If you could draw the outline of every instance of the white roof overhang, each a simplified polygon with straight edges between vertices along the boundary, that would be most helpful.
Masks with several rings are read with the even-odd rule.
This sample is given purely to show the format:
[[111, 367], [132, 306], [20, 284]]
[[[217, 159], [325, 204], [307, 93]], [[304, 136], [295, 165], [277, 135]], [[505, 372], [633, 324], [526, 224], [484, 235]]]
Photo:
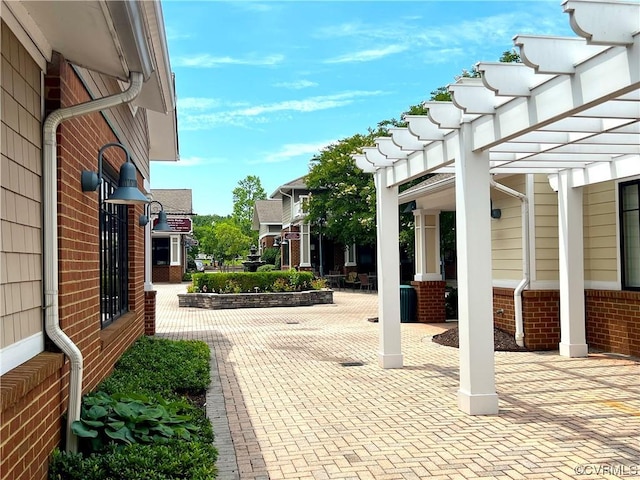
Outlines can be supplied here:
[[19, 30], [18, 36], [29, 40], [32, 56], [40, 56], [45, 61], [50, 61], [54, 51], [63, 55], [68, 62], [127, 82], [131, 71], [142, 72], [145, 80], [142, 92], [134, 104], [158, 112], [167, 113], [175, 109], [175, 96], [160, 2], [156, 0], [150, 1], [116, 1], [94, 0], [60, 1], [2, 1], [2, 17], [7, 20], [12, 30]]
[[460, 130], [463, 124], [470, 124], [472, 149], [489, 153], [490, 171], [495, 174], [546, 173], [554, 185], [554, 174], [570, 169], [574, 187], [640, 174], [640, 2], [566, 0], [563, 5], [574, 31], [583, 38], [568, 38], [533, 36], [516, 36], [513, 41], [520, 51], [523, 64], [484, 62], [477, 64], [482, 78], [464, 78], [449, 86], [452, 102], [427, 102], [428, 116], [406, 116], [407, 127], [390, 129], [390, 136], [376, 139], [375, 146], [364, 148], [362, 154], [352, 155], [358, 166], [369, 173], [383, 169], [388, 186], [401, 184], [428, 173], [453, 173], [453, 165], [460, 152]]

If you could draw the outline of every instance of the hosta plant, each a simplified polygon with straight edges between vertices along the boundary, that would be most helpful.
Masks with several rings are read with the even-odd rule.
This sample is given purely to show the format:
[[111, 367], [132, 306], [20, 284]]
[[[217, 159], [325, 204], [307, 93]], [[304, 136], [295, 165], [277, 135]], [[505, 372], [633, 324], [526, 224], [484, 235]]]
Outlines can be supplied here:
[[90, 451], [97, 452], [101, 451], [110, 443], [123, 444], [146, 443], [166, 443], [173, 439], [191, 440], [193, 434], [197, 435], [199, 427], [192, 423], [193, 416], [189, 413], [194, 408], [185, 401], [167, 401], [161, 398], [152, 398], [135, 393], [110, 395], [99, 391], [84, 396], [80, 420], [73, 422], [72, 429], [75, 434], [90, 441]]

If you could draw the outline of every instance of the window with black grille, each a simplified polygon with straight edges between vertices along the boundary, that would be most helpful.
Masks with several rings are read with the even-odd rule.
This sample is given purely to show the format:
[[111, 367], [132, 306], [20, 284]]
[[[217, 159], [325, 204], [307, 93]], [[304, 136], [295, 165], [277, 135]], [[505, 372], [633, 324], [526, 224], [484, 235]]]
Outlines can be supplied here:
[[622, 262], [622, 288], [628, 290], [640, 290], [640, 179], [628, 182], [620, 183], [619, 188], [621, 254]]
[[113, 204], [103, 202], [117, 187], [117, 183], [112, 176], [107, 173], [103, 173], [103, 180], [100, 191], [100, 267], [101, 279], [100, 288], [101, 308], [101, 328], [106, 327], [123, 314], [128, 311], [128, 205]]

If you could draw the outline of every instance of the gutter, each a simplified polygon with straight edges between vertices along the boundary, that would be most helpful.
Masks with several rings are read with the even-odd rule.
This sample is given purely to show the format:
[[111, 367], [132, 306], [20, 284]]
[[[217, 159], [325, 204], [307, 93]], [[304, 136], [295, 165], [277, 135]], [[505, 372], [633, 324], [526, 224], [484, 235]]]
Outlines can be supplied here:
[[58, 227], [57, 220], [58, 211], [57, 194], [57, 128], [62, 122], [73, 118], [131, 102], [139, 95], [143, 84], [143, 74], [136, 72], [130, 72], [130, 87], [124, 92], [53, 111], [47, 117], [43, 126], [43, 170], [44, 264], [44, 304], [45, 330], [50, 339], [70, 358], [69, 398], [66, 431], [66, 451], [76, 452], [78, 445], [77, 437], [71, 431], [71, 424], [80, 418], [82, 387], [83, 356], [80, 350], [65, 333], [60, 326], [58, 293], [59, 285]]
[[522, 303], [522, 291], [529, 285], [530, 279], [530, 253], [529, 232], [530, 228], [529, 221], [529, 200], [527, 196], [510, 188], [498, 183], [491, 179], [490, 184], [496, 189], [506, 194], [517, 198], [521, 201], [523, 237], [523, 278], [514, 290], [515, 329], [515, 340], [518, 346], [524, 347], [524, 333]]

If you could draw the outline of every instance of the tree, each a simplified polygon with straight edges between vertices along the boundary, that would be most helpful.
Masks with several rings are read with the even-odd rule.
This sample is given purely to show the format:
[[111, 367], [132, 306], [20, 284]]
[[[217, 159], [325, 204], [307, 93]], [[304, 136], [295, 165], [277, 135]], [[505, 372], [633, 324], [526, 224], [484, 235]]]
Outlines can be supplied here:
[[324, 148], [320, 153], [311, 160], [310, 170], [305, 180], [308, 189], [313, 193], [308, 206], [308, 218], [311, 224], [317, 225], [321, 220], [325, 221], [322, 228], [323, 234], [338, 243], [345, 245], [356, 243], [363, 245], [374, 245], [376, 236], [375, 217], [375, 188], [372, 175], [365, 173], [356, 166], [351, 154], [357, 153], [362, 147], [372, 145], [374, 139], [381, 131], [371, 131], [365, 135], [357, 134]]
[[216, 259], [231, 260], [243, 255], [249, 250], [252, 240], [249, 236], [243, 234], [239, 226], [232, 220], [223, 220], [216, 223], [213, 227], [213, 253]]
[[256, 200], [262, 200], [267, 198], [266, 193], [261, 184], [259, 177], [250, 175], [244, 179], [239, 181], [237, 186], [233, 191], [233, 212], [232, 217], [244, 235], [249, 237], [257, 242], [257, 233], [251, 230], [253, 210]]

